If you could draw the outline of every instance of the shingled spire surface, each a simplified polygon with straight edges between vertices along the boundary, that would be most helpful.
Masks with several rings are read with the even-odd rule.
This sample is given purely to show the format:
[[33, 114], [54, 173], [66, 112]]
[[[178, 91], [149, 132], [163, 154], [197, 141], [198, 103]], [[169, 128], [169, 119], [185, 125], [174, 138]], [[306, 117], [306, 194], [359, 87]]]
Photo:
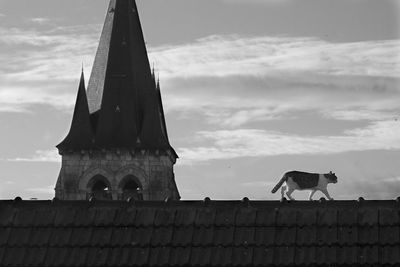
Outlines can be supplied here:
[[61, 150], [70, 149], [87, 149], [93, 147], [94, 137], [91, 124], [88, 105], [86, 92], [85, 87], [84, 74], [82, 70], [80, 81], [76, 102], [72, 121], [70, 130], [68, 134], [64, 140], [56, 147]]
[[159, 88], [151, 71], [144, 39], [136, 4], [134, 0], [111, 0], [107, 13], [98, 49], [95, 59], [87, 91], [90, 118], [95, 138], [94, 144], [89, 144], [95, 148], [134, 148], [171, 150], [175, 154], [169, 143], [166, 131], [165, 121]]

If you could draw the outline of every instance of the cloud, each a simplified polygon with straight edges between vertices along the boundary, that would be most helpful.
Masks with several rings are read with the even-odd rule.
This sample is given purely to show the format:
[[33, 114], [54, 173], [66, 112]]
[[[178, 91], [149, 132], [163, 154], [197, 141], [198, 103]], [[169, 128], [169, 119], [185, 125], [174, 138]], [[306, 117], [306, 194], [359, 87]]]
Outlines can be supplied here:
[[[229, 159], [243, 157], [260, 157], [282, 155], [326, 154], [339, 153], [353, 151], [378, 150], [400, 150], [400, 122], [396, 121], [377, 121], [364, 128], [359, 128], [351, 130], [347, 130], [341, 135], [312, 136], [296, 135], [280, 132], [255, 129], [222, 130], [214, 131], [206, 131], [198, 132], [195, 140], [201, 145], [177, 149], [182, 159], [181, 164], [190, 164], [194, 162], [221, 159]], [[206, 147], [202, 144], [208, 144]]]
[[50, 20], [49, 18], [37, 17], [35, 18], [31, 18], [30, 21], [34, 23], [41, 24], [45, 24], [49, 22]]
[[400, 40], [370, 41], [347, 43], [332, 43], [317, 38], [299, 37], [273, 37], [269, 36], [253, 37], [247, 37], [235, 35], [219, 36], [215, 35], [198, 40], [194, 43], [175, 46], [164, 46], [151, 49], [151, 56], [160, 68], [162, 77], [171, 77], [216, 76], [243, 75], [260, 76], [273, 74], [278, 75], [296, 72], [308, 72], [333, 75], [352, 75], [400, 77]]
[[39, 194], [54, 194], [54, 185], [48, 185], [50, 186], [41, 187], [29, 188], [28, 188], [24, 190], [26, 191]]
[[7, 159], [7, 161], [20, 162], [61, 162], [61, 157], [58, 153], [57, 150], [53, 149], [54, 150], [37, 150], [33, 156], [25, 158], [19, 157], [17, 158]]
[[0, 84], [0, 111], [13, 112], [26, 112], [31, 110], [33, 105], [40, 104], [50, 105], [60, 109], [71, 108], [74, 101], [78, 84], [80, 68], [83, 61], [86, 66], [86, 70], [90, 70], [96, 48], [99, 30], [97, 25], [81, 25], [70, 27], [58, 27], [50, 30], [42, 31], [0, 27], [0, 54], [2, 61], [0, 68], [1, 79]]

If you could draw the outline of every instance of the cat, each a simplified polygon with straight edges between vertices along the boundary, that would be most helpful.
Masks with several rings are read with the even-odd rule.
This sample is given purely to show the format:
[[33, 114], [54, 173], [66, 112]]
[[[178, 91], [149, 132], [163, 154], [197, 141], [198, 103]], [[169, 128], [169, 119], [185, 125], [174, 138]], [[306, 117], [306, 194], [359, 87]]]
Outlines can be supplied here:
[[[334, 200], [330, 196], [327, 189], [327, 185], [330, 183], [337, 183], [337, 178], [335, 174], [331, 171], [326, 174], [311, 173], [296, 171], [290, 171], [285, 173], [277, 185], [273, 188], [271, 192], [275, 193], [282, 185], [281, 194], [283, 200], [285, 193], [291, 201], [295, 199], [291, 195], [294, 190], [311, 190], [309, 197], [310, 201], [317, 190], [318, 190], [325, 194], [325, 196], [330, 200]], [[286, 182], [286, 186], [282, 186], [285, 182]]]

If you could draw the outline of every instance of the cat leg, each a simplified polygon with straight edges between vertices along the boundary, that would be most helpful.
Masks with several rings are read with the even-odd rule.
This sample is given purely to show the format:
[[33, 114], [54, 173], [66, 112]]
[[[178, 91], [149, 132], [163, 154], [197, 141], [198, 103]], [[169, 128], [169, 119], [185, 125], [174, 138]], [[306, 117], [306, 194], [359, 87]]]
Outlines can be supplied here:
[[311, 201], [314, 194], [315, 194], [316, 190], [313, 190], [310, 192], [309, 199]]
[[284, 199], [285, 197], [285, 192], [287, 188], [286, 186], [282, 186], [281, 189], [281, 199]]
[[322, 189], [321, 192], [325, 194], [325, 195], [329, 200], [333, 200], [332, 196], [331, 198], [330, 196], [327, 190], [328, 189]]
[[294, 189], [293, 188], [289, 188], [287, 192], [286, 193], [286, 194], [290, 200], [296, 200], [292, 197], [291, 196], [292, 192], [293, 194]]

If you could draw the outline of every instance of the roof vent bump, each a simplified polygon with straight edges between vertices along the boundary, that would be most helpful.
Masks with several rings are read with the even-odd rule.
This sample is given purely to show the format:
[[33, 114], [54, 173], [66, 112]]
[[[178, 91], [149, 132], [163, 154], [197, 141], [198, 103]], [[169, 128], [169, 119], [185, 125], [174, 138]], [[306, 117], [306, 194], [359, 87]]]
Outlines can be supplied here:
[[247, 206], [251, 205], [250, 204], [250, 201], [248, 197], [244, 197], [242, 200], [242, 203]]
[[23, 199], [19, 196], [18, 196], [14, 198], [14, 202], [21, 202], [22, 200]]
[[211, 201], [212, 200], [208, 197], [205, 197], [203, 201], [205, 206], [208, 206]]
[[358, 200], [358, 202], [363, 202], [365, 199], [363, 197], [359, 197]]
[[327, 200], [323, 197], [322, 196], [319, 200], [320, 203], [325, 203], [326, 201]]
[[284, 197], [280, 199], [280, 202], [283, 203], [287, 202], [287, 199]]
[[400, 203], [400, 196], [396, 198], [396, 200], [399, 204]]

